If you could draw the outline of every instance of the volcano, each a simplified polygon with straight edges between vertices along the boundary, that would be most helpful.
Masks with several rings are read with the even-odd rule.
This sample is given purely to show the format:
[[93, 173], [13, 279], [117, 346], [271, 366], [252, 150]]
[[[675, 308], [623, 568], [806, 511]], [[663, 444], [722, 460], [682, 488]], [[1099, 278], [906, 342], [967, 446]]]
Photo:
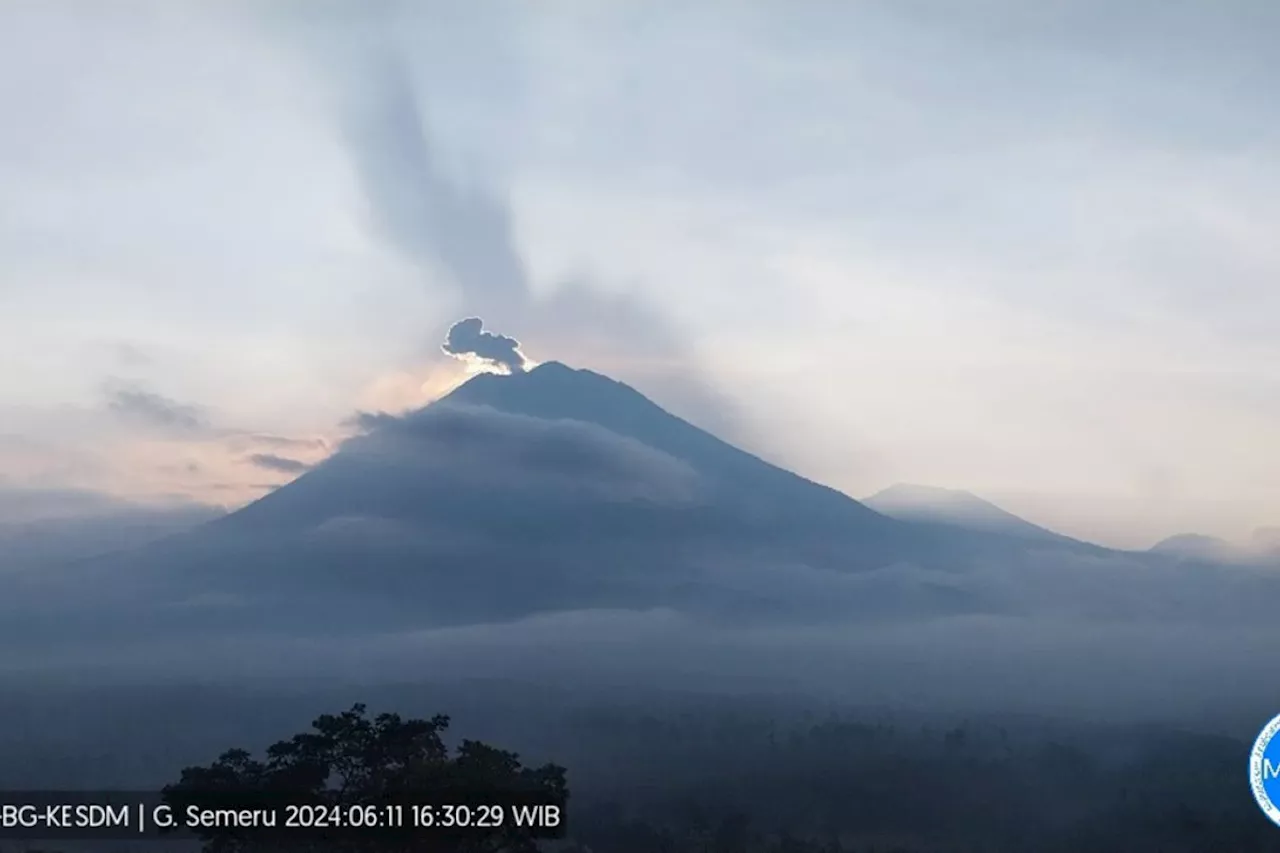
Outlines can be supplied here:
[[[443, 511], [459, 522], [457, 504], [475, 499], [477, 511], [489, 502], [514, 503], [488, 491], [493, 484], [479, 469], [501, 458], [508, 466], [504, 486], [546, 508], [546, 495], [528, 496], [518, 488], [519, 474], [533, 468], [572, 477], [597, 478], [608, 475], [594, 464], [622, 477], [616, 466], [635, 463], [627, 477], [632, 487], [662, 489], [661, 477], [684, 481], [685, 500], [636, 495], [629, 509], [667, 505], [682, 511], [718, 511], [726, 524], [732, 514], [777, 534], [789, 529], [798, 535], [821, 531], [829, 535], [856, 536], [864, 543], [892, 540], [900, 531], [897, 524], [838, 491], [800, 477], [741, 450], [671, 414], [625, 384], [593, 372], [549, 361], [527, 372], [510, 375], [482, 373], [426, 408], [400, 416], [365, 415], [358, 419], [367, 434], [352, 441], [329, 462], [225, 519], [225, 527], [309, 525], [339, 516], [370, 513], [378, 517], [435, 522]], [[409, 440], [397, 447], [410, 467], [427, 464], [432, 473], [409, 482], [380, 470], [360, 482], [360, 488], [338, 488], [335, 479], [358, 475], [357, 465], [371, 475], [369, 447], [376, 443], [390, 445], [392, 435]], [[458, 468], [456, 457], [441, 458], [464, 448], [482, 450], [483, 458], [471, 459], [468, 468]], [[539, 512], [538, 504], [523, 512]]]
[[1009, 537], [887, 517], [839, 492], [762, 460], [672, 415], [627, 385], [590, 371], [550, 362], [514, 375], [481, 374], [426, 408], [401, 414], [362, 414], [354, 420], [359, 431], [322, 464], [240, 510], [147, 547], [48, 572], [11, 600], [28, 602], [22, 613], [48, 613], [51, 599], [62, 616], [39, 624], [15, 614], [8, 624], [25, 638], [52, 641], [69, 625], [110, 634], [186, 635], [198, 630], [312, 632], [385, 630], [498, 621], [561, 610], [672, 608], [726, 621], [884, 619], [908, 613], [972, 612], [986, 606], [947, 577], [972, 560], [1015, 547]]

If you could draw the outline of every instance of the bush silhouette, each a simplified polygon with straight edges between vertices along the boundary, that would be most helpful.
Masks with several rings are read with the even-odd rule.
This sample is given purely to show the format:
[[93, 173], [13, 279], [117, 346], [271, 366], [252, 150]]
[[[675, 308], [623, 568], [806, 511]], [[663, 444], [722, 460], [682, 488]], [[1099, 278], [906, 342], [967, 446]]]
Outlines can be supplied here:
[[[180, 781], [164, 788], [164, 799], [176, 815], [185, 815], [189, 806], [205, 809], [262, 808], [278, 816], [274, 829], [211, 827], [196, 830], [208, 853], [310, 850], [369, 851], [391, 850], [514, 853], [537, 850], [535, 831], [514, 824], [511, 804], [554, 803], [563, 807], [568, 795], [564, 768], [550, 764], [535, 768], [524, 767], [516, 754], [476, 741], [464, 740], [452, 754], [442, 739], [450, 718], [408, 719], [389, 713], [370, 718], [362, 704], [340, 714], [319, 716], [310, 730], [272, 745], [261, 762], [242, 749], [229, 750], [209, 766], [188, 767], [182, 771]], [[436, 826], [429, 829], [409, 827], [408, 809], [424, 804], [504, 805], [502, 820], [495, 823], [493, 812], [485, 815], [487, 826], [458, 827], [456, 817], [437, 810]], [[309, 804], [308, 814], [321, 814], [323, 826], [302, 830], [282, 827], [287, 805]], [[339, 827], [334, 824], [373, 814], [382, 827]], [[400, 814], [401, 829], [388, 828], [391, 814]], [[477, 823], [481, 815], [473, 811], [469, 816]]]

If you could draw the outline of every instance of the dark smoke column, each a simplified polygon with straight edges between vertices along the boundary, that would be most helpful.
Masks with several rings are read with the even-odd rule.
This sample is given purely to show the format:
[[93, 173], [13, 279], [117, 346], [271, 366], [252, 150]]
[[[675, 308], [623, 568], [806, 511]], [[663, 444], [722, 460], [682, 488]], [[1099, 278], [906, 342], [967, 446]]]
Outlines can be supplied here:
[[481, 318], [471, 317], [459, 321], [451, 327], [442, 348], [445, 353], [464, 360], [477, 360], [510, 373], [519, 373], [526, 371], [527, 361], [521, 350], [519, 342], [513, 338], [485, 331]]

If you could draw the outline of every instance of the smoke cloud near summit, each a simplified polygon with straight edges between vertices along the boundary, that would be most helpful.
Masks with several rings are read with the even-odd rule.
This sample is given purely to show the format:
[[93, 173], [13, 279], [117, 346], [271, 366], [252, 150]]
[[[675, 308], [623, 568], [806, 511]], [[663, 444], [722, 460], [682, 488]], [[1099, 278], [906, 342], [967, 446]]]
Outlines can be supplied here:
[[528, 362], [521, 350], [519, 340], [484, 330], [482, 318], [471, 317], [459, 321], [450, 328], [442, 349], [445, 353], [460, 359], [473, 359], [488, 365], [500, 368], [510, 373], [519, 373], [526, 370]]
[[514, 211], [507, 195], [458, 176], [448, 167], [431, 134], [411, 68], [389, 39], [377, 38], [336, 52], [329, 41], [316, 57], [329, 80], [337, 80], [344, 97], [338, 105], [342, 139], [367, 202], [373, 231], [386, 245], [430, 275], [443, 271], [457, 290], [465, 310], [498, 325], [519, 324], [524, 343], [550, 352], [559, 360], [587, 363], [627, 382], [648, 388], [659, 403], [723, 437], [734, 438], [734, 405], [698, 371], [682, 329], [658, 308], [633, 294], [611, 292], [580, 280], [569, 280], [544, 293], [537, 293], [517, 239]]

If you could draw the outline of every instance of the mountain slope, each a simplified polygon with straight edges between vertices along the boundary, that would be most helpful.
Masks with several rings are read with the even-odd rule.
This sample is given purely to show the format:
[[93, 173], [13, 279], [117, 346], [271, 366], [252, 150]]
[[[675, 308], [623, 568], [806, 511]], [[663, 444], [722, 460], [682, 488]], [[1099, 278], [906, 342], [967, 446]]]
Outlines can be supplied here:
[[1180, 558], [1214, 560], [1232, 560], [1238, 557], [1239, 550], [1221, 538], [1199, 534], [1178, 534], [1162, 540], [1151, 547], [1150, 552]]
[[326, 461], [260, 500], [192, 531], [125, 555], [87, 562], [65, 574], [52, 573], [23, 594], [58, 598], [65, 615], [40, 629], [18, 616], [9, 624], [29, 642], [56, 640], [66, 624], [119, 636], [146, 630], [152, 637], [201, 630], [369, 631], [506, 620], [556, 610], [673, 608], [714, 620], [860, 620], [984, 610], [983, 597], [955, 581], [957, 571], [978, 558], [1002, 557], [1020, 546], [1010, 537], [890, 519], [839, 493], [752, 456], [668, 413], [631, 388], [597, 374], [551, 362], [524, 374], [477, 376], [444, 399], [414, 412], [360, 416], [360, 431]]
[[903, 520], [929, 522], [1035, 540], [1066, 542], [1073, 540], [1027, 521], [967, 491], [910, 484], [896, 484], [864, 500], [867, 506], [887, 516]]
[[1197, 534], [1177, 534], [1160, 541], [1149, 549], [1150, 553], [1166, 556], [1181, 560], [1247, 564], [1273, 564], [1280, 560], [1280, 530], [1273, 528], [1263, 528], [1254, 532], [1250, 541], [1244, 545], [1233, 543], [1219, 537]]
[[884, 529], [883, 520], [849, 496], [780, 468], [741, 450], [667, 412], [625, 384], [587, 370], [578, 370], [550, 361], [525, 374], [513, 376], [481, 375], [464, 384], [441, 402], [487, 406], [507, 412], [547, 419], [571, 419], [595, 424], [686, 461], [733, 492], [742, 489], [768, 497], [770, 509], [810, 521], [829, 520], [842, 524]]

